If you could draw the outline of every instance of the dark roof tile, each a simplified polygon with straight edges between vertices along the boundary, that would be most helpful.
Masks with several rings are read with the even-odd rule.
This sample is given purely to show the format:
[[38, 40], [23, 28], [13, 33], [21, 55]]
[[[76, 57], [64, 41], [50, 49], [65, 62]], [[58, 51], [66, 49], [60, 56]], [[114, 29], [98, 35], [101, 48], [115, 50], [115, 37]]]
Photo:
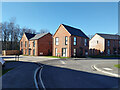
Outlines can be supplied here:
[[63, 24], [62, 24], [71, 35], [74, 35], [86, 38], [88, 38], [81, 30], [67, 25]]

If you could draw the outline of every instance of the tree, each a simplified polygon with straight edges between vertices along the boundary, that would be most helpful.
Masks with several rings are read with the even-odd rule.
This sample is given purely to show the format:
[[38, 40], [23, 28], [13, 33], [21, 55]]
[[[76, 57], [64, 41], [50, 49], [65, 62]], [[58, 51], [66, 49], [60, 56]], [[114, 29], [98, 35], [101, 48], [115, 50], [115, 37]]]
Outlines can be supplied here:
[[42, 33], [47, 33], [49, 31], [46, 29], [41, 29], [40, 31], [40, 35]]

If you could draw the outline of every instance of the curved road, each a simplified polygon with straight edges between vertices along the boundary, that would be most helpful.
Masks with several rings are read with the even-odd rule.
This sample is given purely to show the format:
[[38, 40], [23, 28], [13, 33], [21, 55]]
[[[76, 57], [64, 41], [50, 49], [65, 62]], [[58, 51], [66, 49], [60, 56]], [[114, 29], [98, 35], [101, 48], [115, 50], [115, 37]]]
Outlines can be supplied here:
[[[113, 77], [105, 75], [104, 73], [99, 72], [92, 69], [91, 66], [92, 65], [100, 63], [106, 63], [111, 62], [116, 64], [119, 61], [115, 60], [84, 60], [50, 60], [52, 61], [39, 62], [43, 64], [45, 64], [44, 65], [41, 72], [40, 70], [39, 76], [40, 76], [42, 81], [45, 88], [118, 88], [118, 78]], [[41, 84], [41, 82], [38, 83]]]

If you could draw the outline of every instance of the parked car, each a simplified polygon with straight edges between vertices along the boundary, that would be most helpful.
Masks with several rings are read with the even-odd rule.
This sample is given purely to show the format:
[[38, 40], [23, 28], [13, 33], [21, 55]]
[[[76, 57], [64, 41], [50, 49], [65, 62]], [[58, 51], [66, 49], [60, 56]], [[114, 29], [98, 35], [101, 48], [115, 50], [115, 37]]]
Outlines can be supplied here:
[[0, 63], [3, 65], [1, 66], [5, 66], [5, 62], [0, 56]]

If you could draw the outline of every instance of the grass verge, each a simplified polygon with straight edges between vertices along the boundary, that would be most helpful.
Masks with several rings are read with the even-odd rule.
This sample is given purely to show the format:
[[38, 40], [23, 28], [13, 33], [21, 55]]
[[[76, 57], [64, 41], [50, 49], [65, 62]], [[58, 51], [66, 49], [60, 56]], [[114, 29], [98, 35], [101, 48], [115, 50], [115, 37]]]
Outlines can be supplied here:
[[51, 56], [47, 56], [45, 57], [52, 58], [59, 58], [63, 59], [66, 58], [70, 58], [68, 57], [63, 57]]
[[118, 65], [114, 65], [114, 67], [120, 68], [120, 64], [116, 64]]
[[2, 72], [0, 70], [0, 74], [1, 72], [0, 77], [1, 77], [1, 73], [3, 75], [9, 71], [15, 68], [11, 68], [9, 69], [2, 69]]

